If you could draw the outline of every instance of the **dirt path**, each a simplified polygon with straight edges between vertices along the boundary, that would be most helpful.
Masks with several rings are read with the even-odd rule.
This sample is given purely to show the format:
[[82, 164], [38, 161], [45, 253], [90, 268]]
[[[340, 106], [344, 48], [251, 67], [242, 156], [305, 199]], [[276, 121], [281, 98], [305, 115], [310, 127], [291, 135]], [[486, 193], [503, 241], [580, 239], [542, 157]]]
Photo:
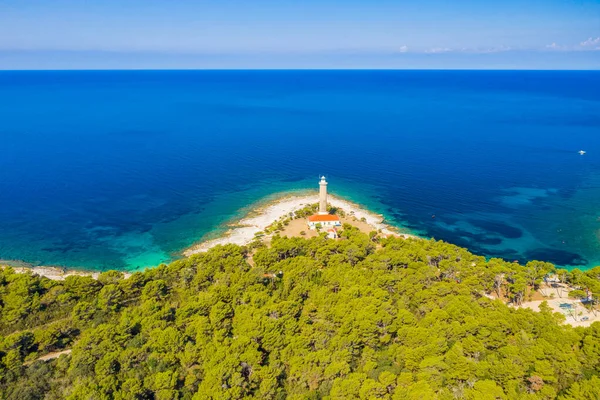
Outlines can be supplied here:
[[65, 354], [70, 354], [72, 350], [73, 349], [67, 349], [69, 350], [65, 350], [58, 352], [52, 352], [38, 358], [36, 360], [24, 363], [24, 365], [29, 365], [36, 361], [46, 361], [58, 358], [62, 355]]

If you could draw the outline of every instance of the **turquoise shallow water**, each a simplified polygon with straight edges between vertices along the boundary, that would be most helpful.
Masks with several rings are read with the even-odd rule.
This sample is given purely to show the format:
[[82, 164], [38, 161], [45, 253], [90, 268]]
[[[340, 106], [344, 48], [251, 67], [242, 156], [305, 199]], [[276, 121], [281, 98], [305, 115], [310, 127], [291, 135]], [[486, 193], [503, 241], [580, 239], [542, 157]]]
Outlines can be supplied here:
[[0, 259], [16, 259], [38, 264], [95, 269], [134, 269], [169, 261], [200, 238], [213, 237], [252, 205], [276, 193], [316, 188], [318, 174], [327, 174], [332, 192], [385, 215], [388, 221], [424, 236], [448, 240], [480, 254], [522, 261], [538, 258], [566, 266], [586, 268], [600, 264], [600, 134], [600, 72], [420, 71], [84, 71], [80, 72], [0, 72]]

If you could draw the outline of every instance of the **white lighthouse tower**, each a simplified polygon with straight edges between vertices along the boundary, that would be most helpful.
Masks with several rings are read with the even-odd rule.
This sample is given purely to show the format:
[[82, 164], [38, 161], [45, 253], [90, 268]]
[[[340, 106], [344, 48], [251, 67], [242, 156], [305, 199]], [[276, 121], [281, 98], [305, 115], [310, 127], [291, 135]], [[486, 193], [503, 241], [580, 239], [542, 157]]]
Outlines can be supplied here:
[[327, 182], [325, 176], [322, 176], [320, 181], [319, 184], [320, 188], [319, 193], [319, 210], [318, 214], [320, 215], [324, 215], [328, 214], [327, 209]]
[[341, 226], [340, 216], [329, 214], [327, 210], [327, 187], [328, 183], [323, 175], [319, 182], [319, 209], [317, 213], [308, 217], [308, 226], [310, 230], [321, 229], [325, 229], [328, 237], [333, 238], [337, 238], [337, 232], [336, 227]]

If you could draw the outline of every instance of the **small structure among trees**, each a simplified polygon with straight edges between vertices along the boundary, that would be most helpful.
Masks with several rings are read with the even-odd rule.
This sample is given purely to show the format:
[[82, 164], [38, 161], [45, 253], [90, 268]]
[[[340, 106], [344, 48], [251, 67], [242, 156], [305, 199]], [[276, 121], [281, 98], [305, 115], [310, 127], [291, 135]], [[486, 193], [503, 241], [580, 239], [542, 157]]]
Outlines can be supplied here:
[[327, 214], [329, 215], [313, 215], [308, 217], [308, 224], [310, 230], [319, 228], [317, 227], [323, 228], [334, 227], [338, 227], [342, 225], [339, 217], [336, 215]]

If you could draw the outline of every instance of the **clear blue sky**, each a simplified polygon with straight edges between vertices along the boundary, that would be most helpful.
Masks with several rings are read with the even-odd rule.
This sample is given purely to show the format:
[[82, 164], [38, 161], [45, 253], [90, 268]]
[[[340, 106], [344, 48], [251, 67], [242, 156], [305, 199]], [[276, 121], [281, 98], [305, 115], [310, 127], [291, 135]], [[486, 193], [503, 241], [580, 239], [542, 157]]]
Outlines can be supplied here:
[[513, 68], [600, 69], [600, 0], [503, 0], [493, 1], [477, 0], [364, 1], [304, 0], [229, 0], [211, 1], [101, 0], [97, 1], [51, 0], [2, 0], [0, 4], [0, 69], [187, 68]]

